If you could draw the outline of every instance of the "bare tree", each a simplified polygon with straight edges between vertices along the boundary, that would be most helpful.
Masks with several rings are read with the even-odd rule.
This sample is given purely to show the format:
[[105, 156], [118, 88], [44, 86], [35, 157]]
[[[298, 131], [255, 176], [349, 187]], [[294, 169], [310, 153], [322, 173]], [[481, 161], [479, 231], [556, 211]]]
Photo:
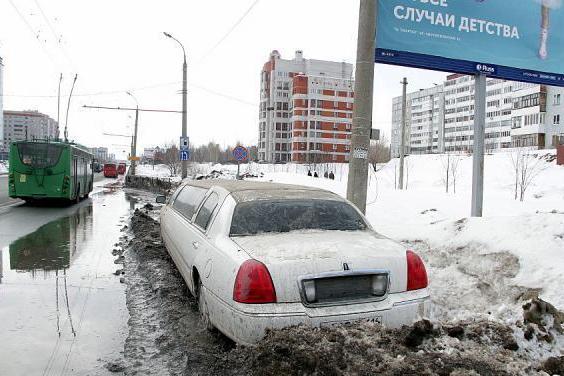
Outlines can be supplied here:
[[446, 193], [449, 193], [450, 179], [451, 160], [451, 156], [448, 152], [446, 155], [441, 156], [441, 160], [442, 166], [441, 172], [442, 180], [445, 185]]
[[180, 172], [181, 164], [178, 146], [171, 144], [165, 147], [165, 151], [163, 157], [163, 161], [169, 170], [171, 178], [175, 176]]
[[455, 195], [456, 193], [456, 186], [457, 180], [459, 173], [459, 164], [462, 158], [459, 156], [453, 156], [453, 157], [450, 162], [450, 174], [453, 187], [453, 191]]
[[541, 171], [546, 168], [544, 165], [543, 160], [535, 155], [530, 153], [524, 147], [517, 147], [510, 155], [515, 179], [514, 182], [514, 199], [523, 202], [525, 197], [526, 192], [530, 185]]
[[390, 148], [388, 140], [386, 136], [383, 134], [380, 140], [371, 142], [369, 149], [369, 162], [376, 173], [380, 169], [382, 165], [390, 161], [391, 157], [390, 152]]

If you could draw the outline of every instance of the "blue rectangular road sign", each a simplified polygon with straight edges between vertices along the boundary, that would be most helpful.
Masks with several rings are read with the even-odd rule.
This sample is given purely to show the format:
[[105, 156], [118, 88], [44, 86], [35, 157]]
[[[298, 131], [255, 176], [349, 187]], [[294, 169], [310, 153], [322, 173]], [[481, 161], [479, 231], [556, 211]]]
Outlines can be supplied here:
[[377, 41], [376, 62], [420, 68], [467, 74], [484, 73], [491, 77], [564, 87], [564, 5], [562, 0], [378, 0]]
[[180, 157], [179, 157], [181, 161], [188, 161], [189, 159], [189, 151], [185, 150], [181, 151], [180, 152]]

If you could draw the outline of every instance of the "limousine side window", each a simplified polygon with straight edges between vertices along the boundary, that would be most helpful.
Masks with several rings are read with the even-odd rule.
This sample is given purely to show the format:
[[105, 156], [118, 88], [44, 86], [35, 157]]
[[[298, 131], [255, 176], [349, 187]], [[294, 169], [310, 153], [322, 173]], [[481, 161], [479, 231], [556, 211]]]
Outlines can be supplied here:
[[201, 208], [197, 216], [196, 215], [195, 223], [202, 229], [206, 230], [210, 222], [211, 217], [213, 212], [218, 204], [219, 197], [216, 193], [212, 193], [205, 202]]
[[176, 210], [188, 220], [191, 221], [193, 216], [204, 197], [207, 191], [206, 189], [195, 187], [190, 186], [186, 186], [180, 193], [176, 199], [173, 204], [173, 208]]

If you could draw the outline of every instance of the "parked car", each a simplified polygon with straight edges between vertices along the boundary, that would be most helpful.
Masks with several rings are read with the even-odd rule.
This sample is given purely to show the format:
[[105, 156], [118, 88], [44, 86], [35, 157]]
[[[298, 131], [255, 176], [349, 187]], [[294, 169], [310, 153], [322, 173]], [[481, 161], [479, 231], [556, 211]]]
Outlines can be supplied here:
[[375, 232], [356, 207], [336, 194], [314, 188], [258, 182], [221, 180], [190, 181], [180, 186], [169, 199], [159, 195], [157, 202], [164, 203], [160, 217], [162, 237], [171, 256], [193, 295], [197, 297], [202, 318], [209, 329], [214, 327], [238, 343], [252, 345], [262, 338], [267, 328], [279, 328], [301, 324], [316, 326], [332, 325], [365, 320], [393, 327], [409, 324], [429, 315], [430, 302], [426, 269], [420, 257], [397, 243]]
[[127, 168], [125, 163], [119, 163], [117, 167], [117, 171], [119, 175], [124, 175], [126, 172], [126, 168]]
[[118, 171], [117, 167], [115, 163], [106, 163], [105, 165], [104, 163], [103, 171], [104, 177], [109, 178], [117, 178], [118, 176]]

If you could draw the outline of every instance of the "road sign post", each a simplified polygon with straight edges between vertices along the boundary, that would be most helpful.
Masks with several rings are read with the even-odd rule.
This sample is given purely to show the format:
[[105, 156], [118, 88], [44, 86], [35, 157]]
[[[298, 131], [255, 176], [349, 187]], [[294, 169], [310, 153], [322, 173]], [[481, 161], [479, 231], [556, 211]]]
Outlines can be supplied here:
[[245, 147], [241, 146], [237, 146], [233, 151], [233, 155], [234, 157], [237, 161], [237, 174], [236, 179], [240, 181], [240, 163], [248, 159], [248, 151]]

